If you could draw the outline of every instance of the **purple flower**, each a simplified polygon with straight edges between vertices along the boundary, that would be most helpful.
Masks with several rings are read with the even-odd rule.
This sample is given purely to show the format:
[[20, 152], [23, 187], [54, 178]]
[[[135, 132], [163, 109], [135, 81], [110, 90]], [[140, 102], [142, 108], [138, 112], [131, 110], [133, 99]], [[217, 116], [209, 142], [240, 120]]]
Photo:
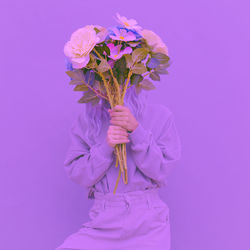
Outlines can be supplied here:
[[118, 23], [124, 27], [130, 30], [134, 30], [140, 32], [142, 29], [142, 27], [138, 25], [136, 20], [134, 19], [129, 19], [124, 16], [122, 16], [118, 13], [116, 13], [116, 18], [115, 18]]
[[114, 40], [129, 41], [133, 41], [137, 39], [136, 35], [131, 31], [126, 30], [128, 29], [120, 29], [116, 27], [114, 28], [111, 29], [111, 30], [113, 34], [111, 34], [108, 36]]

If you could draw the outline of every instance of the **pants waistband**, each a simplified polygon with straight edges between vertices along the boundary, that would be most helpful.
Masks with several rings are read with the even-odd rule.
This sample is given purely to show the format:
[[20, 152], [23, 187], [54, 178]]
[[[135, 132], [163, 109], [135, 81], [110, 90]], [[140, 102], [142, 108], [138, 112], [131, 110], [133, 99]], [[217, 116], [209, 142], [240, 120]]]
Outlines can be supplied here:
[[114, 193], [103, 193], [95, 191], [94, 196], [95, 196], [94, 203], [96, 204], [101, 203], [101, 204], [105, 209], [105, 206], [124, 206], [129, 207], [133, 204], [143, 203], [147, 203], [149, 207], [152, 206], [153, 203], [162, 202], [159, 196], [159, 188], [150, 188], [152, 189], [139, 190], [122, 193], [116, 192], [118, 193], [112, 194]]

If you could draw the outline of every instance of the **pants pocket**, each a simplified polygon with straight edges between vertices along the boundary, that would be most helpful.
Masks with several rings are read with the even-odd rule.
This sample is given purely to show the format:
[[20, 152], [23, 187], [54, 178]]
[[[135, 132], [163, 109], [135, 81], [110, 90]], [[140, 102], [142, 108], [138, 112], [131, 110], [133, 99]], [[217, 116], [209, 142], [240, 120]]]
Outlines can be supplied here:
[[155, 200], [157, 201], [153, 202], [152, 206], [153, 212], [154, 210], [156, 220], [162, 223], [169, 223], [169, 208], [167, 204], [162, 200], [160, 198], [158, 199]]
[[94, 204], [90, 210], [89, 211], [89, 216], [91, 220], [93, 220], [97, 218], [99, 216], [103, 209], [101, 205], [102, 204], [97, 203], [99, 204]]

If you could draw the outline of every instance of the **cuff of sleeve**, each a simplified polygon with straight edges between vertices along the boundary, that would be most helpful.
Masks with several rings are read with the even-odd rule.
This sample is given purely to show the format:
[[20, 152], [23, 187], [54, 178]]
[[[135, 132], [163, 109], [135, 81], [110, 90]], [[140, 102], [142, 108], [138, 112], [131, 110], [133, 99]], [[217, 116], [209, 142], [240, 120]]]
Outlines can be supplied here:
[[109, 145], [105, 139], [103, 142], [104, 143], [101, 143], [99, 147], [98, 148], [98, 149], [100, 153], [101, 154], [105, 156], [105, 158], [108, 158], [112, 156], [114, 149], [114, 148]]
[[142, 143], [146, 139], [148, 134], [147, 131], [148, 130], [145, 130], [143, 126], [139, 123], [139, 125], [137, 127], [133, 132], [129, 133], [129, 137], [131, 138], [131, 144], [135, 144]]

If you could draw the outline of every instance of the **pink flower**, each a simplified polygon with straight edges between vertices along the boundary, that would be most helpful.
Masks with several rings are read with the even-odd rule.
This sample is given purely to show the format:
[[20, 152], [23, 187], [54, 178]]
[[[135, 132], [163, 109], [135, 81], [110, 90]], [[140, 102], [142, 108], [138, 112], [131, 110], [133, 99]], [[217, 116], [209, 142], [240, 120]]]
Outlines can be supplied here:
[[108, 35], [114, 40], [131, 41], [132, 41], [136, 40], [136, 36], [133, 32], [129, 31], [125, 30], [127, 29], [122, 29], [114, 28], [110, 30], [112, 30], [115, 34], [116, 35]]
[[156, 53], [158, 52], [161, 53], [168, 55], [168, 49], [164, 42], [162, 40], [157, 34], [150, 30], [144, 29], [141, 32], [141, 34], [146, 41], [148, 45], [152, 47], [152, 51]]
[[73, 32], [71, 36], [70, 41], [67, 42], [64, 47], [64, 54], [69, 58], [72, 63], [73, 68], [79, 69], [85, 67], [88, 63], [90, 59], [89, 53], [90, 53], [95, 46], [100, 41], [100, 37], [97, 35], [95, 30], [94, 29], [94, 25], [86, 25], [85, 27], [77, 29], [77, 30]]
[[110, 43], [106, 45], [108, 46], [110, 50], [110, 54], [109, 58], [114, 59], [112, 60], [117, 60], [121, 58], [124, 54], [129, 54], [133, 51], [131, 47], [127, 47], [123, 50], [121, 50], [122, 45], [121, 44], [116, 46], [112, 43]]

